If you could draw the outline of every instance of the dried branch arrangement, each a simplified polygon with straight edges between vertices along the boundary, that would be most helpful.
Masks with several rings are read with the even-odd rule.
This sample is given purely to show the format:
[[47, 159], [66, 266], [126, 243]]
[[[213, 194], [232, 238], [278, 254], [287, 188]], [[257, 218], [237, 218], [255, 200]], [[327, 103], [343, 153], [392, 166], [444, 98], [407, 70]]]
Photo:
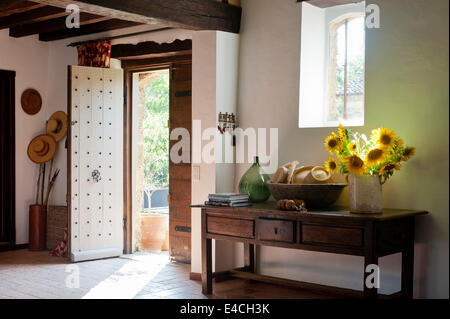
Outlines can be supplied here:
[[39, 172], [37, 184], [37, 188], [35, 201], [35, 205], [40, 205], [47, 206], [50, 194], [53, 187], [60, 172], [60, 169], [56, 169], [52, 175], [53, 167], [53, 158], [50, 164], [50, 169], [48, 173], [47, 186], [44, 198], [45, 182], [46, 164], [44, 163], [39, 165]]
[[55, 183], [60, 171], [60, 169], [56, 169], [56, 170], [53, 174], [53, 175], [50, 180], [51, 172], [50, 170], [49, 175], [49, 179], [47, 189], [46, 198], [45, 196], [44, 206], [47, 206], [48, 204], [49, 197], [54, 184]]

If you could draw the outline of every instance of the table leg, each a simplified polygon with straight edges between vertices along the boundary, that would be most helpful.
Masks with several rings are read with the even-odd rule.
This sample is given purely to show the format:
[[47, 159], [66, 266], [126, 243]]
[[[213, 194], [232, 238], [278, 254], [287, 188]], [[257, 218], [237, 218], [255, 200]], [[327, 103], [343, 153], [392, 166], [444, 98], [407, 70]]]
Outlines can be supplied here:
[[213, 289], [212, 288], [212, 239], [202, 238], [202, 292], [204, 295], [208, 295], [212, 294]]
[[255, 246], [254, 244], [250, 244], [244, 243], [244, 265], [246, 269], [248, 269], [249, 272], [254, 273], [255, 273]]
[[402, 253], [402, 260], [401, 289], [406, 295], [407, 299], [413, 299], [413, 290], [414, 268], [414, 218], [407, 222], [409, 223], [407, 228], [404, 238]]
[[373, 275], [373, 272], [366, 272], [368, 264], [369, 265], [378, 265], [378, 258], [375, 256], [367, 256], [366, 254], [365, 258], [364, 267], [364, 298], [368, 298], [372, 299], [373, 298], [377, 298], [378, 294], [378, 289], [375, 287], [369, 287], [366, 283], [366, 281], [369, 275]]
[[378, 257], [376, 251], [376, 233], [375, 226], [373, 222], [369, 222], [365, 229], [365, 246], [364, 269], [364, 283], [363, 281], [364, 288], [363, 290], [364, 298], [368, 298], [373, 299], [378, 297], [378, 289], [375, 287], [368, 286], [366, 282], [369, 276], [374, 276], [373, 270], [368, 272], [365, 270], [368, 270], [367, 266], [372, 265], [378, 265]]

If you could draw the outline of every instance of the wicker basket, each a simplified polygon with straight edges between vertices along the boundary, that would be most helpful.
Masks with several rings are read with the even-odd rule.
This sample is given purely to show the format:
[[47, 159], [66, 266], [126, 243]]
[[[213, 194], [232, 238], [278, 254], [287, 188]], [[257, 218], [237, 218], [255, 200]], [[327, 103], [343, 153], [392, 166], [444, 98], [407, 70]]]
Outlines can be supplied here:
[[48, 206], [47, 211], [47, 229], [46, 248], [49, 250], [53, 249], [64, 237], [64, 231], [68, 221], [68, 210], [67, 206]]

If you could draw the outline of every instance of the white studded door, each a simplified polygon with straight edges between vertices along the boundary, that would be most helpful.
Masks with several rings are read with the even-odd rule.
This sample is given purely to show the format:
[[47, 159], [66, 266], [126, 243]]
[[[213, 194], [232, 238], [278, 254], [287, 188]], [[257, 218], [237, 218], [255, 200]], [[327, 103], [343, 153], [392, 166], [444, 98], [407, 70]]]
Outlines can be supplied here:
[[70, 210], [70, 257], [72, 262], [119, 256], [123, 253], [123, 96], [123, 70], [73, 66], [69, 66], [69, 90], [70, 94], [69, 103], [69, 110], [71, 121], [69, 152], [69, 192], [71, 199], [69, 204]]

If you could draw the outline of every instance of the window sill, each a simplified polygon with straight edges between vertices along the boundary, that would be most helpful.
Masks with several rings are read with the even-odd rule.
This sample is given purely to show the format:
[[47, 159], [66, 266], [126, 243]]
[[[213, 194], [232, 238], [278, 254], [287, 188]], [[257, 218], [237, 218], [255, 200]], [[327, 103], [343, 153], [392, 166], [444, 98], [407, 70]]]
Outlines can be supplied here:
[[332, 128], [337, 127], [341, 124], [346, 127], [360, 127], [364, 126], [364, 120], [356, 120], [354, 121], [338, 121], [319, 123], [315, 124], [307, 125], [303, 123], [299, 123], [299, 128]]

